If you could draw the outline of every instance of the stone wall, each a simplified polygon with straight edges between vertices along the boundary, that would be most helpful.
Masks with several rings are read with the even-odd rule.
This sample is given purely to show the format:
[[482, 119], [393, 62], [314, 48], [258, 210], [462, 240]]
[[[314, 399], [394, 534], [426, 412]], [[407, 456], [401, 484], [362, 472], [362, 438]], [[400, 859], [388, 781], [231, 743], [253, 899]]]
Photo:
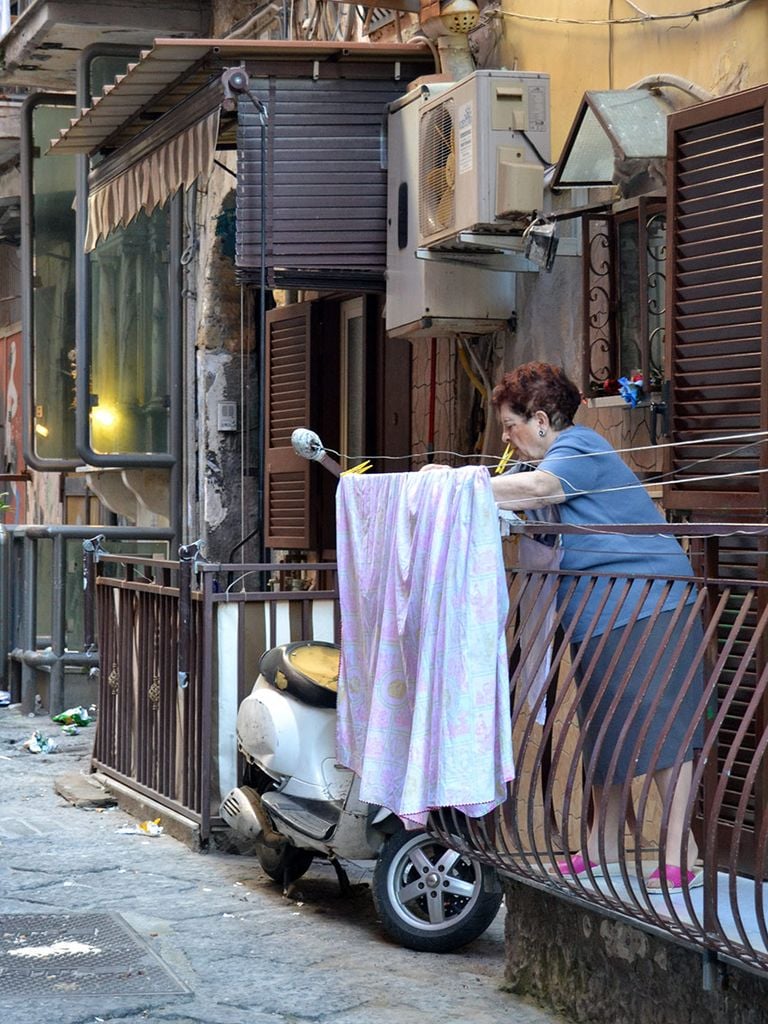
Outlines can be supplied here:
[[506, 883], [506, 932], [507, 956], [505, 988], [518, 995], [525, 996], [568, 1017], [577, 1024], [764, 1024], [768, 1010], [768, 979], [719, 963], [712, 970], [712, 990], [704, 990], [703, 955], [630, 925], [606, 917], [520, 883]]

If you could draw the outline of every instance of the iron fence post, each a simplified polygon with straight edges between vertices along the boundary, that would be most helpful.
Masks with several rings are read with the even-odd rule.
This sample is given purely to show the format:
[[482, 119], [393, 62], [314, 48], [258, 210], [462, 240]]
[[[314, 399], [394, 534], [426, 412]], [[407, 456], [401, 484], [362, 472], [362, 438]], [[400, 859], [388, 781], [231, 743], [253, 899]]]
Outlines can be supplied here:
[[53, 539], [53, 554], [51, 600], [51, 646], [54, 659], [50, 667], [49, 688], [49, 710], [51, 715], [60, 714], [64, 709], [63, 701], [64, 665], [62, 659], [65, 651], [66, 613], [65, 588], [66, 582], [66, 544], [63, 536], [56, 534]]
[[199, 542], [179, 547], [179, 637], [177, 647], [177, 680], [179, 688], [186, 689], [189, 683], [190, 667], [190, 653], [192, 622], [192, 578], [195, 561], [199, 553]]
[[[719, 827], [714, 802], [718, 782], [718, 759], [717, 736], [713, 745], [703, 773], [702, 838], [704, 843], [712, 828], [716, 833]], [[707, 583], [706, 620], [708, 624], [715, 614], [718, 600], [719, 554], [719, 537], [711, 536], [704, 539], [704, 570]], [[717, 855], [710, 864], [705, 857], [705, 869], [703, 903], [703, 920], [705, 934], [717, 931]], [[704, 726], [705, 744], [717, 711], [717, 693], [713, 690], [708, 701]], [[707, 655], [711, 668], [717, 661], [717, 639], [715, 635]], [[720, 847], [716, 838], [716, 850]]]
[[[36, 625], [37, 571], [38, 553], [35, 539], [25, 535], [23, 541], [23, 578], [26, 582], [21, 607], [20, 635], [23, 649], [27, 651], [36, 650]], [[28, 713], [35, 711], [35, 696], [34, 691], [36, 672], [35, 668], [23, 661], [21, 665], [21, 700], [23, 710]]]
[[103, 550], [102, 545], [105, 536], [103, 534], [83, 541], [83, 571], [84, 605], [83, 621], [84, 629], [83, 643], [86, 651], [93, 649], [96, 643], [95, 630], [95, 601], [96, 567], [99, 553]]

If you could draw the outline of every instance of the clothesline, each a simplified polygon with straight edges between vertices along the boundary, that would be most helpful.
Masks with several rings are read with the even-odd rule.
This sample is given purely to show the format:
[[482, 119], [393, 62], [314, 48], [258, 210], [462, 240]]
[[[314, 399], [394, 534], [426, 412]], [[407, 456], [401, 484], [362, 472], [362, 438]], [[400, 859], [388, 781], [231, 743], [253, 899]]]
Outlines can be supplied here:
[[[654, 445], [636, 446], [611, 451], [620, 454], [627, 454], [648, 451], [660, 451], [665, 449], [748, 439], [761, 439], [762, 443], [768, 442], [768, 431], [749, 432], [698, 438], [691, 440], [659, 443]], [[401, 455], [379, 455], [342, 453], [327, 446], [325, 450], [331, 454], [351, 460], [374, 460], [403, 461], [425, 453], [408, 453]], [[481, 459], [492, 463], [498, 461], [498, 456], [443, 450], [437, 450], [429, 454], [433, 456], [451, 456], [463, 459]], [[571, 456], [573, 458], [581, 458], [610, 453], [611, 452], [587, 453]]]
[[[573, 494], [603, 494], [629, 490], [650, 485], [668, 486], [684, 484], [721, 481], [734, 478], [758, 476], [768, 470], [761, 468], [734, 471], [729, 473], [712, 473], [693, 477], [680, 475], [694, 467], [732, 458], [759, 444], [767, 444], [768, 432], [760, 431], [744, 434], [727, 435], [660, 445], [615, 450], [617, 454], [635, 453], [694, 444], [698, 445], [737, 440], [751, 439], [751, 443], [733, 448], [707, 458], [696, 459], [665, 474], [657, 474], [637, 483], [596, 489], [588, 491], [574, 491]], [[447, 455], [463, 459], [480, 458], [499, 462], [498, 457], [480, 456], [445, 450], [432, 453], [434, 455]], [[346, 455], [346, 459], [387, 460], [411, 459], [413, 455], [400, 456]], [[563, 455], [562, 460], [589, 458], [615, 453], [613, 449], [605, 451]], [[536, 466], [536, 460], [526, 460], [525, 465]], [[342, 455], [332, 449], [326, 449], [333, 454]], [[520, 508], [528, 507], [521, 501]]]

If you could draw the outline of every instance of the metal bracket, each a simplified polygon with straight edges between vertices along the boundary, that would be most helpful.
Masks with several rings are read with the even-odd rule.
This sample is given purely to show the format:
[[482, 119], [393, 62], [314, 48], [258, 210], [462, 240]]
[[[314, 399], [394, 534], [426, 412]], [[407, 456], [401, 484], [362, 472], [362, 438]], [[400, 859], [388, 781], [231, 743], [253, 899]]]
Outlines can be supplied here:
[[418, 248], [415, 252], [416, 258], [463, 265], [481, 267], [489, 270], [505, 272], [536, 272], [541, 268], [524, 256], [525, 243], [521, 234], [500, 235], [466, 231], [461, 231], [455, 236], [457, 248], [445, 249], [424, 247]]

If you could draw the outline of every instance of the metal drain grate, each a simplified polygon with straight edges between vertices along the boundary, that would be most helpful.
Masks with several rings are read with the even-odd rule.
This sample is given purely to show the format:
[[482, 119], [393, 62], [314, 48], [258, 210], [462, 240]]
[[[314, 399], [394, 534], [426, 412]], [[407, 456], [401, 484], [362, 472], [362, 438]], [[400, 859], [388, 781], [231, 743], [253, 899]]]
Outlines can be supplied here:
[[183, 993], [189, 991], [136, 933], [116, 914], [98, 913], [55, 915], [0, 915], [0, 992], [5, 997], [39, 996], [48, 993], [59, 995], [74, 994], [146, 995]]

